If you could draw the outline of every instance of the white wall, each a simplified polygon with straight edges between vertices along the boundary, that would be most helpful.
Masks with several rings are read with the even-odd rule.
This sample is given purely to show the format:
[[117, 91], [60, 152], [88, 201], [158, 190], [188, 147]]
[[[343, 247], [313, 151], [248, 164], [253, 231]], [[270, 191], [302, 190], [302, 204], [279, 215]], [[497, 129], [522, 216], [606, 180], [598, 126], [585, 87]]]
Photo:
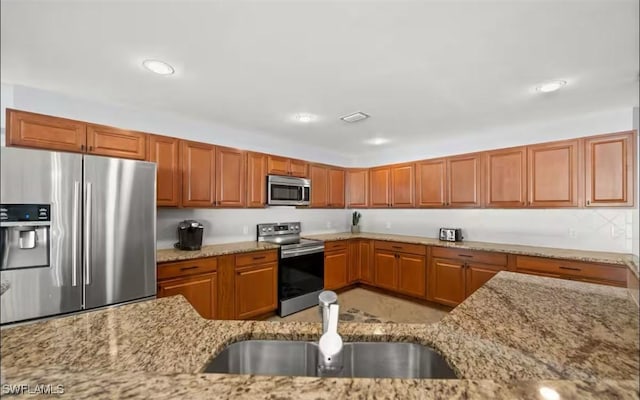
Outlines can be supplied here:
[[5, 144], [6, 108], [10, 108], [13, 107], [13, 87], [14, 86], [2, 83], [0, 86], [0, 146], [4, 146]]
[[529, 245], [587, 250], [630, 253], [632, 238], [626, 226], [631, 223], [631, 209], [575, 209], [509, 210], [479, 209], [447, 210], [433, 209], [409, 210], [371, 209], [362, 211], [361, 228], [367, 232], [390, 233], [425, 236], [435, 238], [440, 227], [462, 228], [465, 240]]
[[531, 144], [628, 130], [632, 129], [632, 120], [628, 107], [594, 113], [568, 116], [566, 118], [512, 126], [500, 126], [499, 123], [489, 128], [482, 128], [472, 131], [446, 135], [442, 137], [426, 137], [422, 140], [414, 141], [400, 145], [393, 145], [375, 150], [356, 158], [353, 165], [365, 167], [432, 158]]
[[640, 160], [638, 159], [640, 156], [640, 137], [637, 136], [640, 131], [640, 107], [635, 107], [633, 111], [633, 126], [636, 131], [637, 150], [636, 167], [636, 205], [632, 212], [632, 237], [633, 241], [632, 246], [632, 253], [640, 257], [640, 189]]
[[[22, 110], [76, 119], [128, 129], [166, 135], [192, 140], [298, 158], [340, 165], [348, 165], [352, 159], [330, 151], [267, 136], [261, 132], [245, 130], [162, 111], [137, 109], [111, 104], [107, 104], [34, 88], [2, 83], [2, 92], [12, 92], [13, 100], [7, 105]], [[5, 103], [0, 112], [5, 113]]]
[[177, 240], [176, 228], [178, 223], [185, 219], [196, 219], [204, 224], [203, 244], [224, 243], [242, 241], [256, 241], [256, 224], [261, 223], [301, 221], [303, 234], [344, 232], [349, 229], [348, 211], [341, 209], [333, 210], [311, 209], [297, 209], [293, 207], [271, 207], [263, 209], [158, 209], [157, 226], [157, 248], [170, 248]]

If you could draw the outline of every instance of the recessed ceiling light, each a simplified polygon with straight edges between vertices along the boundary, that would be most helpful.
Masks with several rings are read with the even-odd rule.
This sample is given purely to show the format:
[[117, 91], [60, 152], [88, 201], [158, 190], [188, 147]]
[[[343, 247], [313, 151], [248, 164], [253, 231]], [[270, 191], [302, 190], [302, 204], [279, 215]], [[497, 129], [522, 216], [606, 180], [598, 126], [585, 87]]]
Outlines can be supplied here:
[[167, 63], [159, 60], [153, 60], [149, 59], [143, 61], [142, 65], [147, 69], [152, 72], [162, 75], [169, 75], [174, 74], [175, 71], [173, 67]]
[[555, 91], [559, 89], [567, 84], [567, 82], [563, 80], [557, 80], [553, 81], [547, 82], [536, 87], [536, 90], [540, 92], [546, 93]]
[[341, 117], [340, 118], [340, 119], [346, 122], [350, 122], [351, 123], [360, 121], [366, 119], [370, 117], [369, 115], [362, 112], [357, 112]]
[[379, 138], [374, 138], [366, 140], [365, 143], [373, 145], [380, 145], [388, 143], [391, 140], [384, 138], [383, 138], [377, 137]]
[[299, 113], [295, 115], [295, 119], [299, 122], [303, 123], [307, 123], [315, 121], [317, 118], [317, 116], [313, 114], [309, 113]]

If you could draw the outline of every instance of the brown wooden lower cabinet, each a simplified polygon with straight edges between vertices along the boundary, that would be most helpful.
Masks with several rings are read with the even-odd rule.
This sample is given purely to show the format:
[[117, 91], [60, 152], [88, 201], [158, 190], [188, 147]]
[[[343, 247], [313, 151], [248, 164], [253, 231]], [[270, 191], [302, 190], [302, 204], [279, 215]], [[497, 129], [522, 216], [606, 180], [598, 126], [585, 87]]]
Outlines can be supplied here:
[[216, 318], [216, 303], [217, 273], [207, 273], [193, 276], [162, 281], [158, 282], [158, 297], [165, 297], [177, 295], [183, 295], [193, 307], [203, 318], [212, 319]]
[[324, 288], [327, 290], [339, 289], [348, 285], [349, 279], [349, 260], [347, 247], [343, 249], [332, 251], [325, 253], [324, 264]]
[[[426, 295], [426, 286], [425, 247], [420, 245], [414, 245], [391, 242], [376, 242], [374, 254], [374, 284], [379, 287], [416, 297], [424, 298]], [[419, 254], [411, 253], [404, 253], [408, 248]]]
[[235, 285], [236, 315], [238, 319], [245, 319], [267, 313], [277, 308], [277, 263], [270, 263], [260, 265], [241, 268], [236, 269]]
[[499, 272], [506, 269], [502, 266], [473, 263], [466, 263], [465, 280], [465, 298], [469, 296], [483, 285]]
[[430, 269], [431, 269], [429, 278], [430, 286], [430, 296], [432, 301], [451, 306], [456, 306], [464, 300], [465, 296], [465, 272], [464, 261], [460, 261], [443, 259], [432, 259]]
[[358, 248], [359, 272], [360, 280], [367, 283], [374, 283], [374, 274], [373, 251], [373, 241], [364, 239], [358, 241]]
[[515, 262], [516, 272], [567, 279], [625, 287], [626, 285], [626, 272], [627, 268], [623, 266], [593, 263], [587, 262], [528, 256], [522, 256], [518, 255]]

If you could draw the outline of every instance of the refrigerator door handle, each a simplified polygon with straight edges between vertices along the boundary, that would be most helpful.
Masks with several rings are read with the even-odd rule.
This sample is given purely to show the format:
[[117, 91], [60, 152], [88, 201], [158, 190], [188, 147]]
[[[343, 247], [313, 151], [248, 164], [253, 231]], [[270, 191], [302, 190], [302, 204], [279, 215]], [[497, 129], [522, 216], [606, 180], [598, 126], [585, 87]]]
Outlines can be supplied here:
[[79, 243], [78, 232], [80, 230], [79, 223], [80, 181], [74, 181], [73, 205], [72, 220], [72, 286], [77, 286], [78, 255], [79, 251], [78, 247]]
[[92, 184], [89, 182], [87, 182], [85, 192], [85, 231], [84, 254], [85, 273], [85, 277], [84, 281], [85, 285], [91, 285], [91, 268], [90, 264], [91, 256], [91, 226], [92, 210], [91, 206], [92, 200]]

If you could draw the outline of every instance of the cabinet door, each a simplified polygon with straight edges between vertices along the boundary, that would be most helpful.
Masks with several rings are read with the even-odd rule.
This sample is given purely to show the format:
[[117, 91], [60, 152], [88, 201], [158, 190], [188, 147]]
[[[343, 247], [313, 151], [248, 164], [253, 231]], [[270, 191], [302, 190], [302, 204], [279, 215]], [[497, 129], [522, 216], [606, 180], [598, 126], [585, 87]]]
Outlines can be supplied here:
[[359, 251], [358, 249], [359, 263], [359, 275], [361, 280], [365, 282], [372, 283], [374, 282], [374, 264], [372, 258], [372, 248], [373, 250], [372, 242], [368, 240], [359, 240], [358, 243]]
[[485, 154], [485, 191], [486, 196], [485, 207], [497, 207], [501, 208], [516, 207], [524, 207], [526, 204], [526, 182], [527, 177], [526, 170], [526, 147], [521, 147], [487, 152]]
[[346, 249], [345, 251], [326, 253], [324, 263], [325, 263], [324, 289], [337, 289], [346, 286], [348, 282], [348, 257]]
[[293, 160], [289, 160], [289, 175], [290, 175], [298, 177], [308, 177], [308, 163], [299, 160], [295, 160], [291, 159]]
[[373, 168], [369, 170], [370, 178], [370, 194], [369, 198], [371, 207], [380, 208], [386, 208], [391, 206], [390, 191], [391, 179], [390, 170], [387, 166], [383, 168]]
[[469, 296], [478, 289], [499, 272], [505, 269], [504, 267], [483, 264], [475, 263], [467, 263], [467, 266], [465, 270], [465, 298]]
[[610, 206], [632, 206], [634, 202], [634, 193], [635, 149], [634, 132], [610, 135], [585, 139], [585, 198], [587, 207]]
[[289, 159], [281, 157], [270, 155], [268, 157], [268, 174], [277, 175], [289, 175]]
[[469, 155], [449, 158], [447, 161], [448, 167], [447, 178], [448, 176], [448, 197], [447, 206], [460, 208], [469, 207], [481, 207], [481, 201], [480, 191], [481, 183], [481, 158], [479, 154]]
[[240, 150], [222, 147], [216, 147], [216, 166], [215, 170], [216, 174], [216, 200], [215, 205], [222, 207], [245, 207], [246, 183], [246, 173], [245, 169], [246, 165], [245, 156], [245, 152]]
[[310, 168], [311, 190], [310, 207], [326, 207], [328, 203], [327, 201], [328, 197], [328, 172], [326, 167], [315, 165], [311, 165]]
[[157, 206], [171, 206], [176, 207], [180, 205], [181, 195], [181, 174], [179, 160], [180, 149], [179, 148], [179, 140], [175, 138], [155, 135], [149, 135], [149, 141], [148, 160], [156, 163], [157, 167]]
[[431, 207], [444, 207], [446, 203], [446, 160], [441, 159], [439, 160], [429, 160], [416, 163], [416, 186], [417, 206], [426, 208]]
[[216, 296], [217, 278], [216, 273], [211, 273], [185, 278], [176, 279], [167, 281], [162, 281], [158, 283], [158, 297], [166, 297], [176, 295], [183, 295], [200, 315], [204, 318], [211, 319], [216, 318]]
[[533, 207], [578, 207], [578, 140], [567, 141], [528, 146], [528, 206]]
[[145, 133], [124, 130], [106, 126], [87, 124], [87, 152], [94, 155], [98, 155], [133, 159], [142, 160], [146, 160], [147, 136]]
[[352, 208], [363, 208], [368, 206], [369, 171], [365, 169], [361, 169], [359, 170], [351, 170], [347, 171], [347, 192], [348, 198], [347, 203], [347, 207]]
[[375, 276], [375, 285], [384, 288], [392, 290], [397, 290], [398, 284], [396, 254], [384, 251], [380, 251], [376, 250], [374, 254]]
[[277, 262], [238, 269], [236, 271], [235, 288], [236, 310], [238, 319], [245, 319], [267, 313], [277, 308]]
[[431, 296], [435, 302], [451, 306], [456, 306], [464, 300], [465, 296], [464, 274], [465, 270], [463, 262], [451, 260], [433, 258], [431, 263], [430, 286]]
[[349, 269], [348, 274], [348, 283], [354, 283], [360, 279], [360, 253], [359, 240], [350, 240], [348, 246]]
[[247, 156], [247, 207], [258, 208], [264, 207], [266, 203], [266, 187], [267, 165], [267, 156], [264, 154], [249, 152]]
[[391, 203], [392, 207], [403, 208], [407, 208], [414, 207], [414, 191], [415, 187], [414, 164], [405, 165], [392, 166], [390, 171], [391, 177]]
[[38, 114], [7, 109], [6, 132], [6, 146], [16, 146], [54, 150], [76, 152], [84, 152], [86, 148], [86, 124], [82, 122], [73, 120]]
[[186, 207], [213, 207], [215, 200], [215, 146], [195, 142], [181, 141], [182, 175], [182, 205]]
[[398, 265], [398, 290], [406, 294], [423, 298], [426, 296], [426, 275], [425, 256], [405, 254], [400, 253], [397, 257]]
[[[332, 168], [328, 169], [328, 206], [334, 208], [345, 208], [345, 174], [344, 170]], [[313, 179], [312, 184], [313, 186]]]

